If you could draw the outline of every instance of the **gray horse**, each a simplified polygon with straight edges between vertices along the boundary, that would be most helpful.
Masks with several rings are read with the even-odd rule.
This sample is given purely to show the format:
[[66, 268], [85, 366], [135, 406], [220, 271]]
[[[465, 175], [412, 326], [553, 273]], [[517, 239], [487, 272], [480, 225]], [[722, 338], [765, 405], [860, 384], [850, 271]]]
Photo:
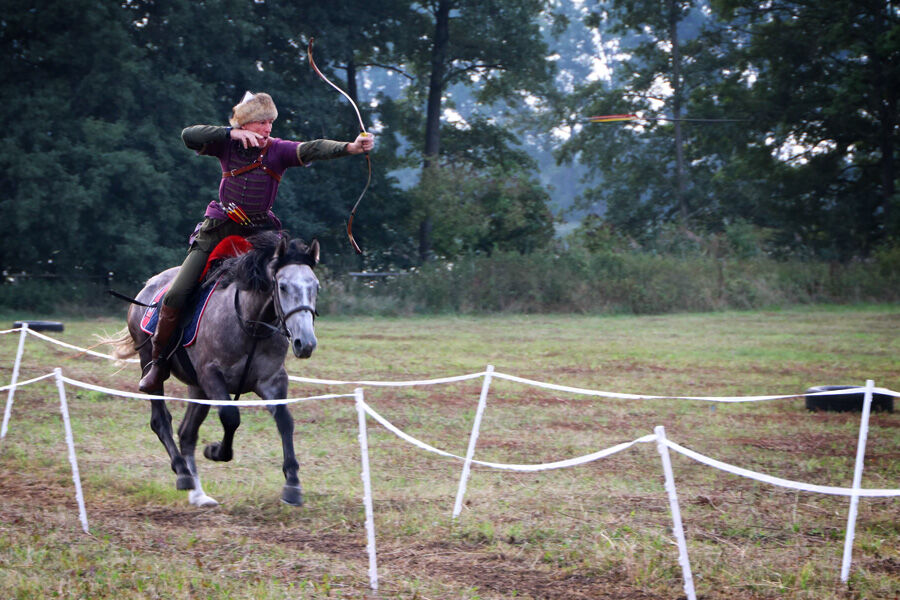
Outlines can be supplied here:
[[[224, 260], [206, 280], [219, 282], [209, 299], [194, 343], [175, 352], [170, 361], [172, 373], [187, 385], [191, 399], [230, 400], [230, 394], [255, 393], [264, 400], [287, 398], [288, 382], [284, 361], [289, 346], [297, 358], [309, 358], [316, 346], [314, 320], [319, 282], [312, 269], [319, 262], [319, 245], [316, 240], [307, 246], [298, 240], [290, 240], [274, 232], [264, 232], [248, 238], [254, 248], [241, 256]], [[196, 506], [215, 506], [218, 502], [203, 492], [194, 457], [199, 428], [209, 412], [209, 405], [189, 403], [178, 430], [179, 444], [173, 438], [172, 417], [163, 400], [151, 400], [151, 427], [168, 451], [178, 490], [190, 490], [189, 501]], [[282, 440], [285, 483], [280, 499], [287, 504], [302, 506], [302, 495], [293, 443], [293, 420], [285, 404], [266, 407], [273, 416]], [[142, 368], [150, 361], [149, 335], [139, 326], [145, 309], [135, 305], [128, 311], [127, 330], [115, 340], [109, 340], [116, 348], [116, 356], [123, 358], [139, 354]], [[204, 447], [204, 456], [215, 461], [232, 460], [234, 434], [240, 423], [239, 409], [235, 406], [221, 406], [218, 412], [224, 431], [223, 440]], [[177, 266], [150, 278], [136, 299], [147, 305], [174, 278]]]

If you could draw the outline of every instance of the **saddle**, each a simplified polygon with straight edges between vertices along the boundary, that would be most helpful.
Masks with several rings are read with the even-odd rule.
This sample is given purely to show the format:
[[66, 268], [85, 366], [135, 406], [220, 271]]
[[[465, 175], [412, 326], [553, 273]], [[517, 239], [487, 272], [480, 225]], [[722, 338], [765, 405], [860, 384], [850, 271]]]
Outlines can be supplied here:
[[[187, 347], [193, 344], [196, 340], [199, 325], [210, 297], [218, 284], [217, 280], [212, 285], [201, 287], [189, 300], [182, 313], [182, 331], [180, 342], [182, 346]], [[140, 324], [140, 329], [151, 336], [155, 333], [158, 322], [158, 307], [169, 286], [167, 285], [160, 289], [155, 296], [152, 303], [145, 311]]]
[[[218, 280], [210, 284], [202, 286], [195, 292], [182, 311], [182, 333], [180, 339], [180, 345], [187, 348], [195, 342], [201, 321], [210, 297], [218, 285]], [[211, 253], [200, 277], [200, 281], [204, 280], [213, 264], [225, 258], [241, 255], [252, 249], [252, 245], [243, 236], [233, 235], [225, 238], [218, 244]], [[160, 289], [154, 297], [149, 307], [145, 311], [140, 324], [140, 329], [151, 336], [155, 331], [158, 321], [158, 306], [169, 287], [168, 285]]]

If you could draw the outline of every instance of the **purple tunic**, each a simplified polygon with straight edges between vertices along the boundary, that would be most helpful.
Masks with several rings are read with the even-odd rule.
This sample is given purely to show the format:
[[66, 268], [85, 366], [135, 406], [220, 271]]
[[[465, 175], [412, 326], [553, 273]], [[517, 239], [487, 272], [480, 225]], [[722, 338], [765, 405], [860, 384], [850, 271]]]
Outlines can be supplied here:
[[[257, 225], [280, 227], [280, 223], [271, 211], [280, 182], [259, 167], [235, 177], [222, 177], [219, 188], [219, 201], [211, 201], [206, 209], [205, 217], [219, 219], [228, 219], [221, 206], [233, 204], [244, 210]], [[254, 162], [259, 156], [260, 148], [243, 148], [240, 143], [233, 140], [224, 140], [206, 144], [200, 154], [218, 157], [223, 172], [238, 169]], [[296, 150], [301, 143], [270, 137], [268, 149], [261, 163], [280, 177], [288, 167], [302, 166]]]
[[[279, 181], [260, 167], [232, 177], [223, 177], [220, 182], [218, 200], [210, 203], [205, 210], [205, 218], [228, 219], [222, 207], [233, 204], [243, 210], [251, 220], [253, 227], [281, 228], [281, 224], [271, 211], [277, 193]], [[230, 128], [206, 125], [196, 125], [183, 129], [182, 136], [185, 145], [199, 154], [218, 158], [223, 172], [232, 171], [254, 163], [260, 155], [261, 149], [252, 147], [244, 149], [241, 143], [230, 138]], [[270, 137], [268, 149], [261, 163], [268, 171], [280, 177], [288, 167], [307, 166], [314, 161], [332, 159], [350, 155], [347, 151], [348, 143], [322, 139], [305, 142], [299, 142]], [[190, 238], [192, 242], [202, 224], [200, 222]]]

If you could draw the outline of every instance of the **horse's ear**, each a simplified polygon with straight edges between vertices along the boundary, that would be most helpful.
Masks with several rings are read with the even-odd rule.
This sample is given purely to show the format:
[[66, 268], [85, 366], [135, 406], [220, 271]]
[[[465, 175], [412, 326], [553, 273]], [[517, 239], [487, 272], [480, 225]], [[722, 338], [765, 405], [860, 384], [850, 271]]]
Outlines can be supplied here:
[[320, 260], [320, 245], [317, 239], [314, 239], [310, 244], [307, 251], [308, 255], [313, 259], [314, 265], [318, 264]]
[[276, 247], [273, 257], [279, 259], [285, 254], [288, 248], [289, 244], [288, 240], [285, 236], [281, 236]]

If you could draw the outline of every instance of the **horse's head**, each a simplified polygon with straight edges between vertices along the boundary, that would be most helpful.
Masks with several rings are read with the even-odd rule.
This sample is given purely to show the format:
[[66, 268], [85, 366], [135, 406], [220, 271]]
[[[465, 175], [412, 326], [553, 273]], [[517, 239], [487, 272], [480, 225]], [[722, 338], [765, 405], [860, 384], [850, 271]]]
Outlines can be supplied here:
[[297, 240], [288, 241], [283, 237], [277, 247], [268, 268], [274, 287], [276, 309], [283, 321], [294, 355], [299, 358], [309, 358], [316, 347], [317, 341], [314, 330], [314, 321], [319, 282], [312, 268], [319, 262], [320, 250], [318, 240], [313, 240], [307, 247]]

